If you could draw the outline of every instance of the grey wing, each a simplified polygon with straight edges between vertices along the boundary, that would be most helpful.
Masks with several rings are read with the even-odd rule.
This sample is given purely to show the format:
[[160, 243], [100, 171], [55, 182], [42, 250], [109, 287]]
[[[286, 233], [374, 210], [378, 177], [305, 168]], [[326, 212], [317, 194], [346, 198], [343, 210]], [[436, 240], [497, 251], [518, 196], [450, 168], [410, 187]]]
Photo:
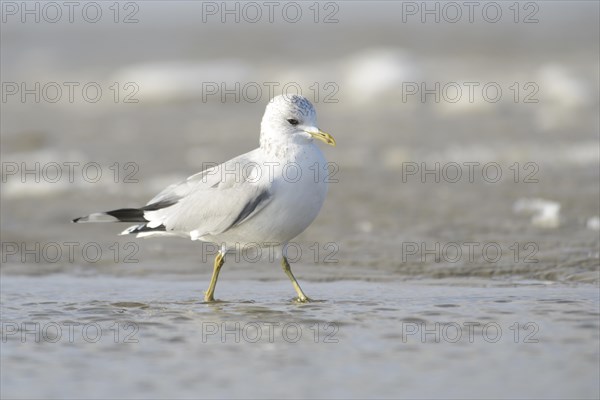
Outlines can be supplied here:
[[187, 178], [183, 181], [170, 185], [163, 190], [148, 202], [146, 206], [162, 202], [168, 202], [177, 201], [192, 193], [197, 190], [208, 189], [215, 185], [219, 185], [223, 169], [223, 164], [211, 167], [204, 170]]
[[213, 166], [193, 175], [182, 181], [168, 186], [148, 202], [146, 206], [161, 202], [169, 202], [176, 201], [198, 190], [208, 189], [217, 186], [225, 187], [230, 186], [242, 179], [241, 172], [247, 169], [248, 164], [256, 164], [251, 161], [258, 149], [239, 156], [221, 164]]
[[167, 231], [191, 233], [192, 238], [209, 234], [216, 235], [242, 223], [263, 208], [271, 199], [270, 189], [268, 185], [254, 183], [243, 178], [240, 173], [251, 162], [252, 154], [248, 153], [194, 175], [179, 183], [168, 187], [152, 199], [147, 207], [157, 204], [172, 204], [167, 207], [154, 210], [149, 210], [144, 213], [144, 218], [148, 219], [147, 227], [152, 228], [162, 226]]

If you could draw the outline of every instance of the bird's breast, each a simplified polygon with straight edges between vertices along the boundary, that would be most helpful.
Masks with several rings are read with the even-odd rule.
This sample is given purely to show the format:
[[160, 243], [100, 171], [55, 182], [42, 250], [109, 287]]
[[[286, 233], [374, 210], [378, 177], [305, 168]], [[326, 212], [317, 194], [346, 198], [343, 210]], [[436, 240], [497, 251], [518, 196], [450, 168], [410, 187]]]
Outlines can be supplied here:
[[317, 146], [310, 145], [303, 149], [287, 153], [287, 157], [270, 161], [275, 163], [268, 185], [271, 199], [267, 207], [269, 212], [259, 213], [248, 222], [260, 226], [266, 240], [285, 242], [289, 241], [304, 231], [316, 218], [324, 202], [328, 188], [327, 179], [328, 165], [323, 155]]

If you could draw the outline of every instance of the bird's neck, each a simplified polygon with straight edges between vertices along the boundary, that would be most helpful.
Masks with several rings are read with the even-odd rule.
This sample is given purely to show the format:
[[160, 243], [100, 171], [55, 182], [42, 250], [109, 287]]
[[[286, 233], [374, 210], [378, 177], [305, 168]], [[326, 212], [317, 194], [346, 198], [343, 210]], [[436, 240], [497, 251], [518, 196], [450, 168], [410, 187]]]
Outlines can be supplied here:
[[304, 151], [306, 145], [311, 145], [308, 143], [298, 143], [289, 137], [278, 135], [272, 135], [261, 133], [260, 140], [260, 148], [269, 158], [276, 159], [287, 159], [294, 158], [295, 155]]

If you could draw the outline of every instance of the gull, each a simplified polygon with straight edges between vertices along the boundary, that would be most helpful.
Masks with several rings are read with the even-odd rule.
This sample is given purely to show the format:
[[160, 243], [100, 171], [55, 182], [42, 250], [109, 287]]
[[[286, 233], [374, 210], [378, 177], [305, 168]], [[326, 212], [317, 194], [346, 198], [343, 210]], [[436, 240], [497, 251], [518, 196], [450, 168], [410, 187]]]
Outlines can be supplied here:
[[219, 165], [204, 170], [166, 188], [141, 208], [123, 208], [105, 212], [94, 213], [72, 220], [77, 223], [92, 222], [131, 222], [139, 223], [124, 230], [121, 235], [135, 234], [139, 237], [174, 236], [213, 243], [220, 247], [215, 257], [210, 285], [204, 295], [204, 302], [215, 302], [214, 294], [219, 274], [227, 254], [249, 245], [274, 248], [276, 256], [281, 256], [281, 264], [298, 296], [295, 300], [299, 302], [309, 301], [293, 274], [287, 258], [287, 244], [306, 229], [317, 216], [324, 202], [328, 190], [327, 177], [314, 172], [328, 169], [326, 159], [314, 140], [315, 138], [335, 147], [335, 139], [318, 128], [315, 108], [308, 99], [299, 95], [280, 95], [273, 98], [267, 106], [261, 122], [259, 147]]

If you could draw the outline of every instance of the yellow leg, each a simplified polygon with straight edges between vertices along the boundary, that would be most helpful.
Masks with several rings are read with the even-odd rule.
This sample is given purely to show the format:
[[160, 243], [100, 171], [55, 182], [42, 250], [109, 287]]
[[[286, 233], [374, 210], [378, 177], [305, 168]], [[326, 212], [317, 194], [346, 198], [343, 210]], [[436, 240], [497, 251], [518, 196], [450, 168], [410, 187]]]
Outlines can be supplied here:
[[298, 302], [309, 302], [310, 300], [304, 293], [301, 288], [293, 274], [290, 266], [285, 256], [284, 256], [281, 263], [284, 271], [289, 278], [298, 296]]
[[207, 291], [205, 292], [204, 299], [205, 302], [213, 302], [215, 301], [214, 297], [214, 293], [218, 278], [220, 270], [224, 263], [224, 256], [220, 251], [215, 258], [214, 263], [214, 267], [213, 272], [209, 286]]

